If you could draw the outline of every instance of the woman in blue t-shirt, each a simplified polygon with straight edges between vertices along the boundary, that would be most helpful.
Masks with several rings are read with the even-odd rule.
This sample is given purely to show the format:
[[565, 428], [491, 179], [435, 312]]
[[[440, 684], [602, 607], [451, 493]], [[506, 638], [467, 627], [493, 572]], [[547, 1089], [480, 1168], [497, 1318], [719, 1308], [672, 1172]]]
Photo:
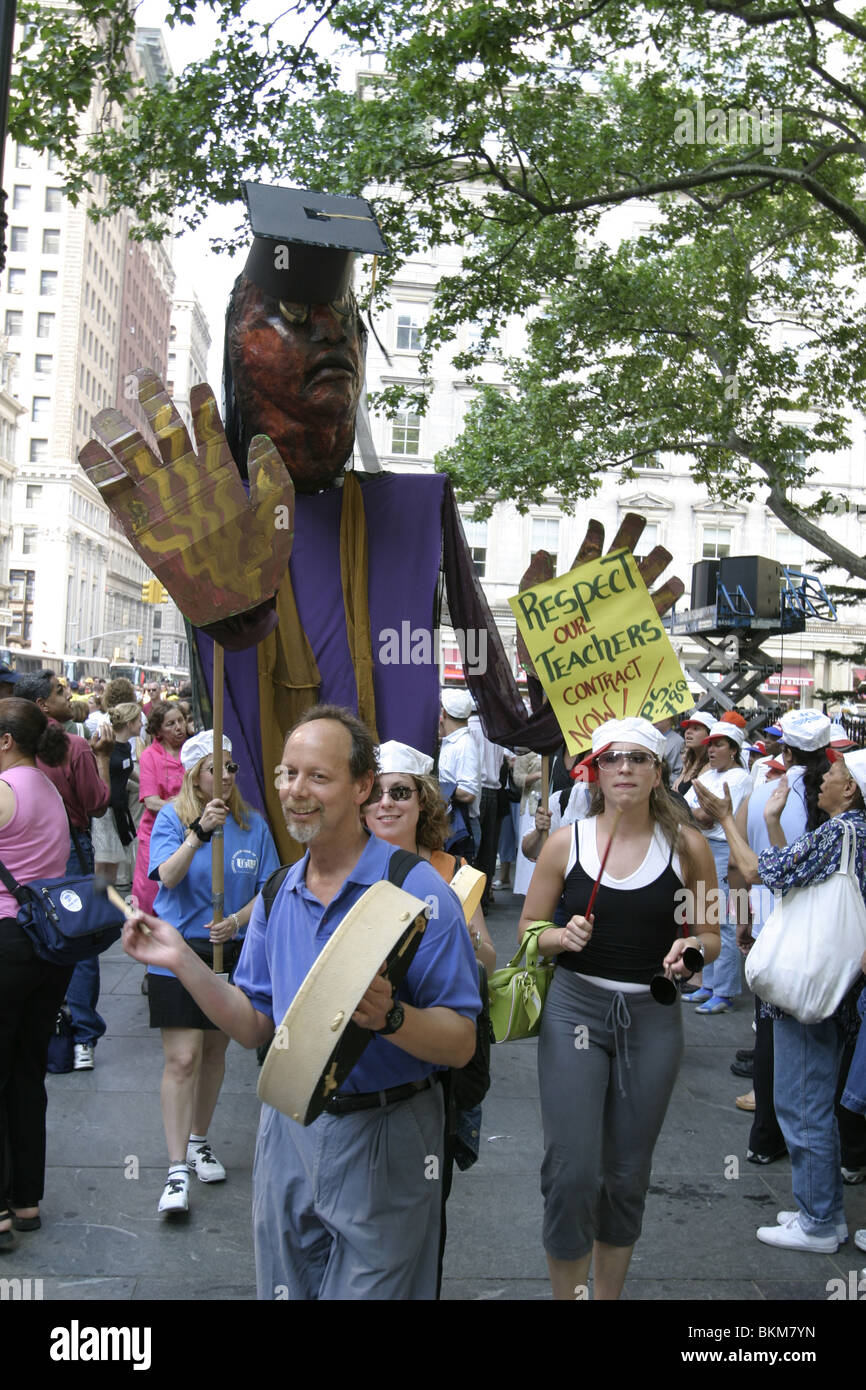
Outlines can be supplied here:
[[[159, 883], [154, 913], [173, 924], [197, 953], [212, 964], [214, 943], [224, 944], [224, 969], [231, 971], [237, 960], [244, 932], [261, 885], [280, 864], [271, 834], [263, 818], [245, 804], [235, 784], [238, 765], [230, 760], [223, 762], [222, 796], [216, 796], [213, 781], [213, 732], [209, 730], [188, 740], [180, 751], [184, 774], [179, 794], [159, 811], [151, 834], [149, 876]], [[186, 1212], [189, 1205], [189, 1167], [206, 1183], [225, 1180], [225, 1170], [208, 1145], [207, 1132], [222, 1084], [228, 1036], [215, 1027], [176, 978], [166, 970], [150, 966], [148, 994], [151, 1026], [161, 1028], [165, 1062], [161, 1093], [163, 1119], [169, 1155], [169, 1174], [158, 1208], [160, 1213]], [[217, 827], [224, 829], [224, 919], [214, 923], [212, 915], [211, 837]], [[230, 756], [232, 744], [224, 737], [223, 748]]]

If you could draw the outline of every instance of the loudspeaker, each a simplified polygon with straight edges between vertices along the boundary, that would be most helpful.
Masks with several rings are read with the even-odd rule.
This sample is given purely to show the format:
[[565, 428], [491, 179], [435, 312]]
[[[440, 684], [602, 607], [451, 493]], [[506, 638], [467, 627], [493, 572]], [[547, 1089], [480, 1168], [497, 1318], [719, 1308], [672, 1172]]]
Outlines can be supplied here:
[[695, 563], [692, 570], [691, 591], [691, 609], [708, 607], [716, 603], [719, 568], [721, 561], [715, 558], [701, 560]]
[[782, 583], [782, 565], [774, 560], [760, 556], [736, 556], [723, 558], [720, 563], [719, 581], [727, 590], [733, 600], [738, 586], [742, 589], [757, 619], [778, 619], [781, 611], [780, 595]]

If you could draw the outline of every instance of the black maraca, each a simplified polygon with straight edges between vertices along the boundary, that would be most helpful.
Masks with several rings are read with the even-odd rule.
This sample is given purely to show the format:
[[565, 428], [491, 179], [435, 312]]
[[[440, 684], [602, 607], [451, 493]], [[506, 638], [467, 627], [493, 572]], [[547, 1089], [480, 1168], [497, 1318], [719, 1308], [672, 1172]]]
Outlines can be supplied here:
[[[663, 973], [659, 973], [650, 981], [650, 989], [652, 996], [656, 1002], [667, 1006], [671, 1005], [676, 1001], [679, 991], [677, 983]], [[684, 978], [691, 978], [695, 973], [703, 968], [704, 958], [700, 950], [695, 947], [687, 947], [684, 951], [681, 958], [683, 963], [690, 972], [689, 976]]]

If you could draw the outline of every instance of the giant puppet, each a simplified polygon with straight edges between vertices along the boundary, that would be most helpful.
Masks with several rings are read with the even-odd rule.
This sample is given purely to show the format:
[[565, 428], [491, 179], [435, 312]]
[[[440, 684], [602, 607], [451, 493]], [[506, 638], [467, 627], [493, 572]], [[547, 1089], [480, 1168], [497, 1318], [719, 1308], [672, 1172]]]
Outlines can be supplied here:
[[[250, 256], [228, 303], [225, 349], [225, 432], [210, 387], [196, 386], [190, 396], [198, 447], [192, 445], [161, 383], [150, 371], [139, 372], [139, 395], [159, 444], [160, 459], [116, 411], [103, 411], [93, 422], [102, 444], [93, 441], [82, 450], [80, 462], [121, 522], [129, 538], [190, 622], [205, 683], [214, 690], [214, 652], [225, 648], [225, 727], [242, 768], [243, 792], [267, 811], [285, 863], [299, 852], [285, 831], [272, 771], [280, 759], [285, 732], [308, 705], [324, 700], [356, 709], [382, 740], [396, 739], [432, 753], [437, 739], [439, 676], [434, 643], [414, 640], [438, 626], [442, 574], [451, 625], [465, 632], [486, 633], [486, 671], [466, 671], [488, 738], [549, 753], [563, 741], [555, 719], [538, 688], [528, 717], [469, 554], [451, 485], [441, 474], [405, 475], [350, 470], [362, 389], [366, 334], [351, 287], [355, 254], [386, 250], [369, 205], [362, 199], [329, 197], [308, 191], [247, 184], [245, 190], [254, 238]], [[410, 632], [409, 661], [383, 660], [383, 633]], [[575, 564], [600, 554], [604, 532], [591, 522]], [[612, 545], [632, 544], [644, 522], [629, 517]], [[646, 582], [664, 569], [671, 557], [658, 547], [647, 563]], [[672, 580], [656, 602], [668, 607], [683, 586]], [[294, 545], [291, 541], [291, 481], [295, 492]], [[274, 470], [276, 457], [286, 469], [283, 489]]]

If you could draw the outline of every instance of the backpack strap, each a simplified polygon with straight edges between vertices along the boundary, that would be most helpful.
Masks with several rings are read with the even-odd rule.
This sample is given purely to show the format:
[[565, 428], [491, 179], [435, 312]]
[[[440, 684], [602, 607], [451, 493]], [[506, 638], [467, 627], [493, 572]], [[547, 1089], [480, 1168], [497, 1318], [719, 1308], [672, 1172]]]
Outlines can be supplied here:
[[390, 882], [398, 887], [402, 886], [408, 874], [415, 866], [426, 862], [422, 857], [410, 851], [398, 848], [389, 859], [387, 877]]
[[276, 896], [288, 872], [292, 865], [284, 865], [275, 870], [268, 878], [261, 889], [261, 895], [265, 911], [265, 921], [267, 922]]

